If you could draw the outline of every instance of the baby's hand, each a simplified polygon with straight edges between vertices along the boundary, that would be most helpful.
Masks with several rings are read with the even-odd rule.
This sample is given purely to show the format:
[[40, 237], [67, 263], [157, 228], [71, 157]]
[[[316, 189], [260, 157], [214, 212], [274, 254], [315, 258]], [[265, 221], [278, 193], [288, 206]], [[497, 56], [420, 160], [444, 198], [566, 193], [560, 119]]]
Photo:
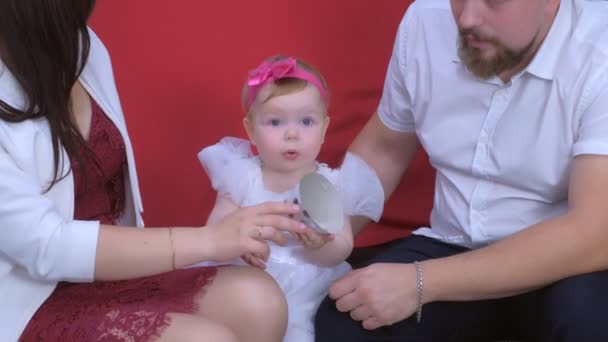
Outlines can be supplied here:
[[306, 248], [311, 249], [318, 249], [322, 247], [326, 244], [334, 239], [334, 234], [325, 234], [319, 233], [309, 227], [305, 232], [301, 233], [294, 233], [296, 239], [300, 241]]

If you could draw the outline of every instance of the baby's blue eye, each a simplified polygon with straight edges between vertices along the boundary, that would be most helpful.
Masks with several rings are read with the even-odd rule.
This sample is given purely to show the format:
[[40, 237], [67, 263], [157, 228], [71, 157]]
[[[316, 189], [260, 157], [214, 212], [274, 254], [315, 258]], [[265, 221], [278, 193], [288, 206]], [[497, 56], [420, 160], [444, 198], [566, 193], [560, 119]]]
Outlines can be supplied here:
[[507, 0], [488, 0], [489, 5], [492, 7], [494, 7], [502, 4], [507, 2]]
[[313, 124], [313, 120], [310, 118], [304, 118], [302, 121], [302, 123], [306, 126], [312, 125]]
[[274, 126], [278, 126], [280, 124], [280, 120], [278, 119], [271, 119], [270, 122], [271, 125]]

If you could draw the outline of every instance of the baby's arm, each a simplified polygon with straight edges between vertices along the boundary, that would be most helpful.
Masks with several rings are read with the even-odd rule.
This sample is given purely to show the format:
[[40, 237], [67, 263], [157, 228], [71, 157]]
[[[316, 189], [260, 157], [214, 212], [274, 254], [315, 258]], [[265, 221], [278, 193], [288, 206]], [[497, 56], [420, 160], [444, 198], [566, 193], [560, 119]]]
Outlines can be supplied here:
[[[342, 203], [345, 214], [345, 223], [341, 232], [336, 234], [332, 240], [323, 245], [328, 240], [318, 239], [323, 236], [312, 234], [316, 239], [312, 241], [320, 243], [306, 244], [312, 251], [317, 262], [326, 265], [334, 265], [346, 259], [352, 251], [353, 245], [353, 232], [352, 227], [353, 223], [357, 226], [362, 221], [361, 216], [368, 217], [375, 221], [379, 219], [383, 210], [384, 194], [382, 186], [374, 170], [355, 154], [347, 153], [339, 170], [329, 175], [334, 180], [342, 199]], [[315, 251], [311, 246], [321, 246]]]
[[[307, 251], [307, 255], [315, 262], [320, 265], [327, 266], [334, 266], [345, 260], [351, 253], [353, 246], [353, 236], [351, 224], [349, 216], [345, 215], [344, 224], [342, 230], [334, 235], [333, 238], [322, 246], [316, 249], [312, 248]], [[309, 234], [320, 234], [310, 229], [312, 232]]]

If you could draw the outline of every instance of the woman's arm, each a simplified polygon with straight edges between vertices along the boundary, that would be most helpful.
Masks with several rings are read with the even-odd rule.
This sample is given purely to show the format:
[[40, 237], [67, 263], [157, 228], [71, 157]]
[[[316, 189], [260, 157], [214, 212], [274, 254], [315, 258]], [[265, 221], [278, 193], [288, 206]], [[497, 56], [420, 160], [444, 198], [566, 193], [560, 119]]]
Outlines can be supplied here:
[[134, 278], [161, 273], [173, 270], [173, 253], [175, 253], [175, 267], [180, 268], [199, 261], [209, 259], [211, 251], [206, 248], [202, 244], [206, 239], [201, 229], [181, 228], [164, 228], [124, 229], [128, 227], [122, 227], [107, 225], [101, 225], [99, 232], [95, 262], [95, 280], [114, 280]]
[[300, 232], [304, 229], [304, 225], [286, 217], [299, 211], [297, 206], [285, 203], [265, 203], [260, 205], [235, 210], [215, 222], [208, 224], [201, 229], [180, 227], [176, 228], [150, 228], [139, 230], [108, 226], [101, 226], [95, 264], [95, 278], [102, 280], [128, 279], [160, 273], [187, 266], [202, 261], [222, 261], [232, 259], [247, 253], [268, 257], [269, 250], [266, 240], [281, 242], [283, 231]]
[[[80, 221], [67, 219], [56, 203], [42, 193], [36, 177], [18, 167], [14, 157], [6, 150], [0, 147], [0, 223], [1, 230], [0, 252], [8, 258], [15, 267], [23, 267], [32, 277], [44, 280], [83, 282], [95, 279], [112, 280], [135, 278], [159, 273], [173, 269], [173, 251], [175, 251], [175, 266], [180, 267], [206, 260], [226, 260], [251, 252], [263, 255], [267, 253], [268, 247], [264, 240], [276, 240], [280, 234], [276, 227], [286, 231], [299, 232], [304, 229], [304, 225], [287, 217], [300, 211], [299, 207], [292, 204], [278, 203], [268, 203], [254, 207], [239, 209], [221, 220], [202, 229], [174, 228], [171, 237], [168, 229], [131, 229], [102, 225], [94, 221]], [[260, 237], [258, 232], [262, 226], [265, 234]], [[56, 184], [59, 189], [66, 185]]]

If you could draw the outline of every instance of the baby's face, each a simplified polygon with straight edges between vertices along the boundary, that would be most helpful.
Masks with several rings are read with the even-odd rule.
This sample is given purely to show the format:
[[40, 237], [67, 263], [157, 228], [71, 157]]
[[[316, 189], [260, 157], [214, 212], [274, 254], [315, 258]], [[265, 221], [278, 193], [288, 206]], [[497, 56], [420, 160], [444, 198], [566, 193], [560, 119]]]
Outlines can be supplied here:
[[303, 90], [288, 94], [274, 97], [262, 104], [258, 105], [252, 113], [251, 117], [246, 120], [246, 128], [250, 138], [257, 148], [259, 155], [263, 162], [265, 168], [269, 168], [275, 171], [287, 173], [299, 172], [303, 174], [314, 171], [316, 167], [315, 161], [322, 145], [329, 120], [326, 113], [326, 107], [319, 94], [318, 90], [313, 85], [307, 85]]

